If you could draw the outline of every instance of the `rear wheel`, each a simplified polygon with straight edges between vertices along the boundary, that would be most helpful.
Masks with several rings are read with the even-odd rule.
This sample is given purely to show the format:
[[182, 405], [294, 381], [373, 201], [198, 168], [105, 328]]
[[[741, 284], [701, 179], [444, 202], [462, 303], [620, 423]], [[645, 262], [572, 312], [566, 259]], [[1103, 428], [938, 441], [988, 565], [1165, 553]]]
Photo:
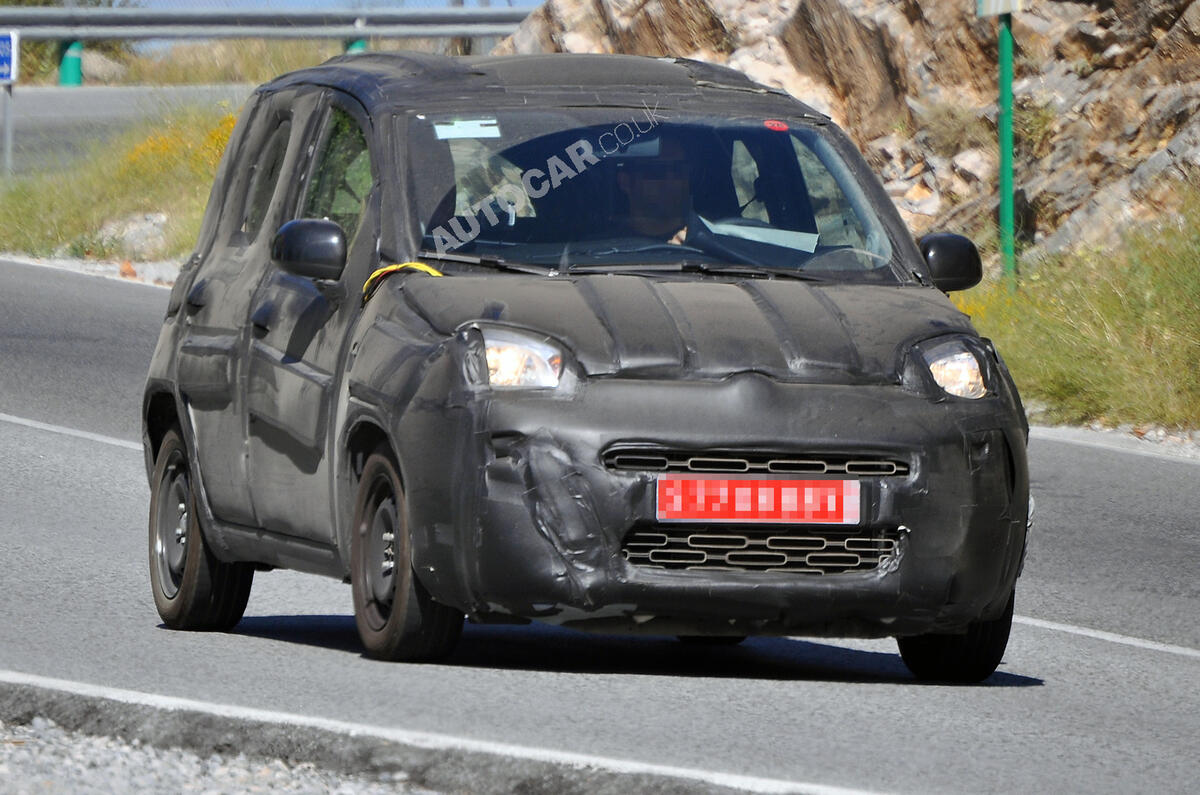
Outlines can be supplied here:
[[380, 448], [366, 460], [359, 484], [351, 545], [351, 580], [357, 629], [368, 656], [388, 661], [427, 661], [445, 657], [454, 649], [462, 632], [463, 614], [434, 601], [412, 571], [412, 552], [405, 499], [395, 464], [386, 448]]
[[177, 430], [171, 430], [165, 436], [158, 452], [153, 480], [149, 520], [149, 559], [151, 584], [157, 610], [165, 625], [174, 629], [197, 630], [227, 630], [241, 621], [249, 597], [253, 578], [253, 565], [246, 563], [225, 563], [215, 558], [205, 541], [198, 522], [196, 491], [189, 467], [185, 446]]
[[1002, 660], [1011, 629], [1015, 598], [1014, 590], [1002, 615], [993, 620], [983, 620], [971, 623], [964, 634], [930, 634], [898, 638], [898, 646], [904, 663], [919, 680], [960, 683], [978, 683], [989, 677], [996, 669]]

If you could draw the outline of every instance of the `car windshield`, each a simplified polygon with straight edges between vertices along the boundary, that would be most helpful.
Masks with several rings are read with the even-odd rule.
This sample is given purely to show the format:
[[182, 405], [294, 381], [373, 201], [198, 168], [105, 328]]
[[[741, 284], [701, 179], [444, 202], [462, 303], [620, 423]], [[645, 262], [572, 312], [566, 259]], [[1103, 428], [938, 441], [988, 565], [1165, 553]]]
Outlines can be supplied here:
[[411, 204], [416, 209], [423, 249], [442, 255], [475, 257], [541, 265], [558, 270], [675, 269], [746, 273], [767, 272], [826, 280], [896, 282], [901, 271], [893, 265], [894, 248], [874, 207], [821, 127], [793, 119], [734, 118], [626, 108], [502, 110], [473, 113], [412, 113], [407, 117]]

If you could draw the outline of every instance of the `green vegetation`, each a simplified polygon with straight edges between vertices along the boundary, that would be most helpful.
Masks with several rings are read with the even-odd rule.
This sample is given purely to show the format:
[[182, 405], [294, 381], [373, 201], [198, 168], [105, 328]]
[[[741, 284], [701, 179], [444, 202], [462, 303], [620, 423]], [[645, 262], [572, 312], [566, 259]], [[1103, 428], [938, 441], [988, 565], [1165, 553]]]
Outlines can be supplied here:
[[43, 256], [55, 254], [104, 258], [124, 255], [117, 242], [102, 235], [104, 225], [139, 213], [162, 212], [168, 216], [163, 256], [185, 255], [194, 242], [216, 168], [235, 121], [233, 114], [216, 110], [182, 110], [155, 124], [146, 123], [105, 144], [100, 144], [68, 170], [17, 178], [0, 185], [0, 251], [17, 251]]
[[1014, 109], [1014, 133], [1016, 154], [1018, 158], [1024, 159], [1041, 157], [1049, 153], [1051, 140], [1053, 136], [1058, 116], [1048, 103], [1037, 101], [1029, 97], [1023, 97], [1018, 100]]
[[983, 334], [994, 339], [1005, 356], [1025, 400], [1046, 404], [1049, 419], [1075, 423], [1097, 421], [1107, 425], [1128, 423], [1200, 428], [1200, 191], [1192, 189], [1183, 199], [1181, 211], [1166, 214], [1158, 224], [1131, 232], [1118, 252], [1080, 253], [1028, 269], [1019, 290], [1011, 293], [1000, 283], [987, 283], [954, 298]]

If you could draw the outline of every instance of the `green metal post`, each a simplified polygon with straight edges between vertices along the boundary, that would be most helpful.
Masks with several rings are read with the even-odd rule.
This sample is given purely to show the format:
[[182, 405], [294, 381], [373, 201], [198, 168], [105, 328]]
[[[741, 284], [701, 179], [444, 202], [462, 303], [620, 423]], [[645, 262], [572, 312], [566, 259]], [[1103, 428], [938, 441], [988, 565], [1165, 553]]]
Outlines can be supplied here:
[[82, 86], [82, 63], [83, 43], [78, 41], [62, 42], [61, 49], [61, 56], [59, 72], [59, 86]]
[[345, 43], [345, 47], [344, 52], [347, 54], [354, 54], [366, 52], [368, 48], [366, 40], [360, 39], [355, 40], [347, 40]]
[[1011, 26], [1011, 14], [1002, 14], [999, 18], [999, 112], [998, 116], [1000, 161], [999, 212], [1000, 240], [1005, 278], [1011, 290], [1016, 287], [1016, 264], [1014, 234], [1014, 174], [1013, 155], [1014, 145], [1013, 122], [1013, 40]]

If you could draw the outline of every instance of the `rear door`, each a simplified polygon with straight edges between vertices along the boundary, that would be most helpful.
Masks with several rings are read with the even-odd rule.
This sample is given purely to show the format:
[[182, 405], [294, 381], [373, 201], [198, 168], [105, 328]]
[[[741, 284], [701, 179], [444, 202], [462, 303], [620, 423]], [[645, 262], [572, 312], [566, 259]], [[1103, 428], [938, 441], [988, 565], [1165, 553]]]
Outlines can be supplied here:
[[290, 218], [326, 218], [336, 221], [346, 234], [349, 259], [339, 281], [317, 281], [270, 268], [263, 275], [253, 297], [250, 314], [252, 336], [246, 396], [251, 486], [259, 526], [277, 532], [333, 545], [335, 537], [329, 447], [332, 402], [349, 329], [360, 310], [362, 284], [378, 264], [379, 198], [378, 158], [372, 152], [372, 128], [366, 113], [354, 100], [333, 90], [325, 93], [322, 123], [309, 142], [313, 157]]
[[254, 526], [255, 521], [249, 489], [242, 382], [245, 374], [248, 341], [247, 320], [251, 295], [269, 262], [268, 251], [271, 230], [264, 222], [282, 177], [294, 163], [299, 141], [293, 118], [293, 91], [257, 96], [248, 112], [245, 132], [234, 143], [240, 148], [232, 154], [222, 194], [213, 198], [222, 202], [211, 246], [182, 302], [185, 328], [178, 357], [177, 381], [192, 430], [205, 495], [215, 517], [225, 522]]

